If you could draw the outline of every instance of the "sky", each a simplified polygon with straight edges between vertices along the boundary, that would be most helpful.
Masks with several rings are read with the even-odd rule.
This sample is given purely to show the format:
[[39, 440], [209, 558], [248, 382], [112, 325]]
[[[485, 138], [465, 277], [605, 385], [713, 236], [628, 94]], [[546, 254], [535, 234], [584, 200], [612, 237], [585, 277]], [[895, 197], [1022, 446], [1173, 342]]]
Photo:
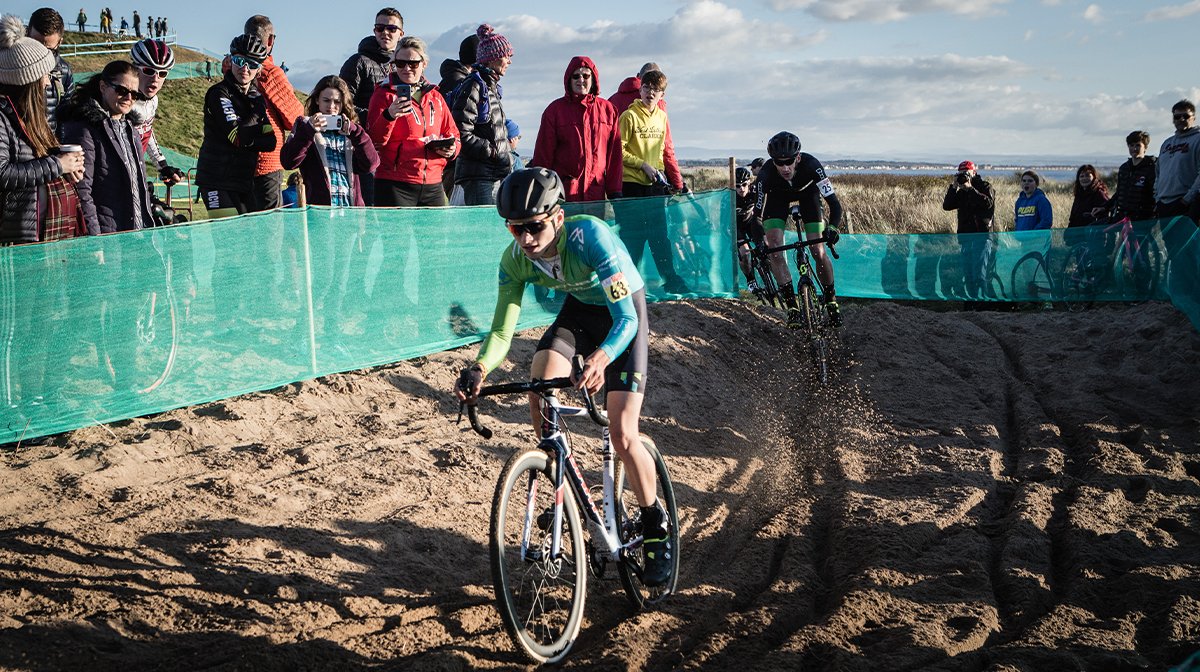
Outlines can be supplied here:
[[[446, 58], [456, 58], [458, 43], [484, 21], [510, 40], [516, 55], [503, 81], [505, 112], [522, 126], [522, 154], [531, 155], [542, 109], [563, 92], [563, 72], [572, 55], [587, 55], [597, 62], [602, 95], [608, 96], [646, 61], [655, 61], [669, 77], [667, 96], [673, 137], [682, 157], [760, 156], [770, 135], [786, 128], [800, 136], [805, 150], [819, 157], [949, 161], [1011, 157], [1073, 158], [1116, 161], [1125, 153], [1124, 137], [1137, 128], [1151, 133], [1152, 154], [1171, 129], [1170, 106], [1183, 97], [1200, 103], [1193, 42], [1200, 17], [1200, 0], [746, 0], [644, 0], [487, 2], [459, 0], [452, 3], [393, 4], [404, 15], [406, 34], [421, 36], [430, 46], [429, 80], [438, 82], [437, 66]], [[293, 85], [306, 92], [320, 76], [335, 72], [370, 32], [379, 3], [352, 2], [216, 1], [112, 6], [115, 15], [150, 14], [162, 6], [181, 43], [223, 53], [250, 13], [268, 14], [277, 29], [276, 61], [286, 61]], [[4, 9], [27, 17], [40, 3], [19, 2]], [[84, 7], [96, 22], [100, 5]], [[59, 8], [69, 22], [79, 10]]]

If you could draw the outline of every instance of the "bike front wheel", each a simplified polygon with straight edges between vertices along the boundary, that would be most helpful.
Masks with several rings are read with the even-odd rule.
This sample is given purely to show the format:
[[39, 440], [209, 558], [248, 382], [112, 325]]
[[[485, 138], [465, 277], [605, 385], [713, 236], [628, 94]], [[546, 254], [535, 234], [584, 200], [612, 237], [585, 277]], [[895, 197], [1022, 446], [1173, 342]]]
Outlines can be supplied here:
[[675, 592], [678, 580], [680, 559], [679, 538], [679, 521], [673, 487], [665, 461], [650, 437], [641, 436], [640, 440], [653, 459], [656, 472], [656, 496], [667, 512], [670, 522], [671, 574], [666, 584], [654, 587], [646, 586], [642, 581], [645, 560], [641, 543], [642, 533], [640, 504], [629, 485], [624, 464], [618, 466], [615, 484], [617, 494], [616, 511], [621, 543], [626, 547], [618, 564], [619, 573], [623, 587], [630, 602], [638, 610], [659, 602]]
[[489, 550], [497, 606], [506, 630], [515, 646], [537, 663], [555, 663], [565, 657], [576, 639], [582, 623], [586, 593], [587, 558], [583, 531], [575, 499], [567, 493], [561, 511], [561, 553], [552, 555], [553, 520], [555, 497], [551, 458], [542, 450], [534, 449], [513, 455], [506, 464], [498, 481], [492, 507]]
[[803, 330], [808, 349], [813, 363], [814, 375], [819, 383], [824, 384], [828, 382], [829, 368], [829, 341], [826, 336], [824, 307], [820, 305], [813, 284], [802, 280], [799, 284], [801, 309], [804, 315]]

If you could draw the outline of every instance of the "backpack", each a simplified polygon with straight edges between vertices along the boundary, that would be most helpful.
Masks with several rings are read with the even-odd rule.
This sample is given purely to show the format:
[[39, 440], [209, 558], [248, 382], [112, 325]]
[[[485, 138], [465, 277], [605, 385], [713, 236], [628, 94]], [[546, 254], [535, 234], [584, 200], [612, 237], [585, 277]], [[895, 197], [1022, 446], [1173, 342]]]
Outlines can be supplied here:
[[467, 94], [468, 84], [473, 81], [479, 83], [482, 93], [475, 124], [480, 125], [488, 123], [490, 116], [490, 98], [488, 94], [487, 87], [478, 71], [474, 71], [458, 83], [450, 92], [443, 94], [449, 109], [453, 110], [458, 99]]

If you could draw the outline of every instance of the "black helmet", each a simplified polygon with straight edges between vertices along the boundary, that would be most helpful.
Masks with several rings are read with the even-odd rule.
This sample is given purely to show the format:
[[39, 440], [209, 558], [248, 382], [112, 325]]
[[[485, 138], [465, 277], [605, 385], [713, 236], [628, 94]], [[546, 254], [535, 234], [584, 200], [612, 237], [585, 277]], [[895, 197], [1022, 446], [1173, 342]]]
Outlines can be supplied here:
[[751, 169], [760, 169], [764, 165], [766, 160], [761, 157], [757, 157], [751, 161], [749, 165]]
[[230, 44], [230, 54], [243, 56], [261, 63], [267, 59], [270, 53], [270, 49], [268, 45], [256, 35], [241, 34], [234, 38]]
[[565, 200], [565, 194], [560, 178], [554, 171], [540, 167], [520, 169], [506, 177], [499, 186], [497, 197], [497, 210], [500, 216], [506, 220], [522, 220], [553, 211]]
[[794, 134], [786, 131], [781, 131], [772, 137], [768, 143], [768, 153], [772, 159], [792, 159], [800, 153], [801, 147], [800, 139]]
[[737, 167], [735, 173], [735, 183], [739, 185], [751, 182], [755, 178], [749, 168], [743, 167]]

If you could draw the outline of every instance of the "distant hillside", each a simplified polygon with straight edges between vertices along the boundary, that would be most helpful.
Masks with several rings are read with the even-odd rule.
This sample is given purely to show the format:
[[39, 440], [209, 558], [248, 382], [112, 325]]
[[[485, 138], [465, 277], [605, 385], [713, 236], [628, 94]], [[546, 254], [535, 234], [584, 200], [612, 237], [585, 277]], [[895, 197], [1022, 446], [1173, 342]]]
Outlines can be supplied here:
[[[81, 72], [95, 72], [100, 70], [110, 61], [128, 58], [128, 45], [122, 45], [126, 50], [118, 53], [80, 56], [74, 56], [70, 54], [71, 48], [59, 48], [63, 55], [74, 71]], [[63, 45], [104, 43], [110, 41], [121, 41], [134, 38], [118, 38], [114, 36], [91, 32], [80, 32], [68, 31], [64, 34]], [[210, 60], [206, 55], [180, 46], [172, 46], [176, 61], [180, 63], [199, 62]]]

